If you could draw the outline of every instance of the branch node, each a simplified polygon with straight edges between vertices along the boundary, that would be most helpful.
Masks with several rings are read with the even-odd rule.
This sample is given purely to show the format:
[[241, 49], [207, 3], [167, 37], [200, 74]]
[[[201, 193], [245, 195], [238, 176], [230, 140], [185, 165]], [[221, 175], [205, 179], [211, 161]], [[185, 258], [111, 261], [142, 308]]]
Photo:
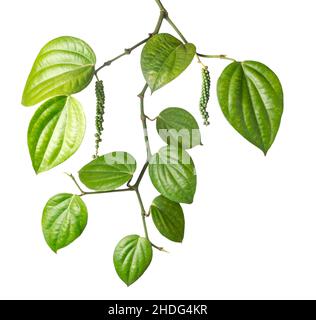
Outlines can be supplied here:
[[145, 118], [150, 121], [152, 122], [156, 121], [158, 117], [153, 118], [153, 119], [149, 117], [146, 115], [145, 114]]
[[162, 9], [161, 11], [161, 15], [162, 14], [164, 19], [167, 19], [169, 16], [169, 14], [167, 10], [166, 9]]
[[124, 51], [126, 55], [127, 55], [131, 54], [132, 50], [131, 48], [126, 48]]

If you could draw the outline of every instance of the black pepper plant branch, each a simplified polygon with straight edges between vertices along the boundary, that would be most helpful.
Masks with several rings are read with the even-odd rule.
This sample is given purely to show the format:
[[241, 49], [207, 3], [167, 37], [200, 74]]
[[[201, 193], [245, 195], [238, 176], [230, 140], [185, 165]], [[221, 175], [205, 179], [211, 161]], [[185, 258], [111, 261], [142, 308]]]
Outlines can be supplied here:
[[[139, 204], [141, 209], [141, 213], [144, 231], [146, 237], [149, 241], [149, 238], [146, 220], [147, 215], [142, 200], [139, 190], [139, 185], [147, 169], [151, 155], [152, 157], [150, 146], [147, 127], [147, 121], [145, 113], [144, 101], [146, 92], [148, 88], [148, 84], [146, 82], [141, 92], [137, 95], [140, 99], [140, 116], [142, 124], [143, 130], [144, 139], [146, 148], [147, 158], [146, 162], [143, 167], [140, 173], [134, 186], [137, 196]], [[154, 30], [152, 35], [159, 33], [162, 24], [166, 16], [168, 15], [167, 12], [159, 0], [156, 1], [160, 8], [160, 14]]]
[[[139, 186], [148, 167], [150, 159], [152, 156], [148, 134], [147, 124], [147, 120], [154, 121], [148, 118], [145, 113], [145, 95], [148, 88], [147, 82], [138, 96], [140, 99], [140, 118], [142, 123], [144, 139], [146, 148], [147, 159], [134, 185], [130, 185], [130, 180], [127, 184], [127, 188], [123, 189], [104, 191], [99, 191], [87, 192], [82, 189], [72, 174], [68, 174], [81, 192], [80, 196], [88, 195], [109, 193], [131, 191], [135, 191], [140, 206], [145, 236], [149, 241], [148, 228], [147, 230], [146, 217], [150, 216], [146, 212], [139, 190]], [[158, 34], [164, 20], [166, 20], [169, 24], [180, 37], [184, 43], [188, 43], [188, 41], [170, 17], [166, 9], [160, 0], [155, 0], [160, 10], [160, 14], [154, 30], [149, 36], [131, 47], [124, 50], [124, 52], [113, 58], [103, 63], [100, 67], [95, 70], [95, 75], [98, 80], [98, 72], [108, 65], [109, 67], [112, 63], [126, 55], [128, 55], [137, 48], [146, 43], [153, 35]], [[199, 63], [203, 64], [199, 57], [210, 58], [216, 58], [234, 61], [236, 59], [229, 58], [225, 55], [208, 55], [197, 53], [196, 56]], [[154, 248], [161, 251], [165, 251], [163, 248], [151, 243]]]
[[[116, 190], [106, 191], [88, 192], [84, 192], [76, 181], [73, 176], [71, 176], [74, 181], [81, 192], [81, 195], [96, 194], [118, 192], [130, 191], [135, 190], [141, 210], [143, 225], [146, 238], [149, 239], [148, 231], [146, 223], [146, 217], [148, 216], [144, 207], [139, 189], [139, 185], [149, 165], [149, 161], [152, 156], [148, 134], [147, 123], [147, 119], [150, 120], [145, 113], [145, 95], [148, 88], [147, 82], [138, 97], [140, 98], [140, 116], [142, 124], [145, 144], [146, 147], [147, 159], [137, 179], [136, 183], [132, 186], [128, 183], [128, 188]], [[134, 50], [145, 43], [154, 35], [159, 33], [162, 24], [165, 19], [179, 36], [185, 44], [189, 42], [187, 40], [180, 30], [169, 16], [168, 12], [160, 0], [155, 0], [160, 10], [160, 14], [155, 28], [153, 32], [145, 39], [139, 42], [133, 46], [129, 48], [124, 50], [124, 52], [110, 60], [109, 60], [95, 70], [95, 75], [98, 79], [97, 73], [102, 69], [107, 66], [109, 66], [115, 61], [121, 58], [126, 55], [128, 55]], [[218, 58], [230, 60], [234, 60], [235, 59], [228, 58], [224, 55], [216, 56], [207, 56], [209, 55], [196, 54], [198, 61], [201, 63], [200, 57], [211, 58]], [[162, 248], [157, 246], [152, 243], [153, 247], [161, 251], [166, 251]]]

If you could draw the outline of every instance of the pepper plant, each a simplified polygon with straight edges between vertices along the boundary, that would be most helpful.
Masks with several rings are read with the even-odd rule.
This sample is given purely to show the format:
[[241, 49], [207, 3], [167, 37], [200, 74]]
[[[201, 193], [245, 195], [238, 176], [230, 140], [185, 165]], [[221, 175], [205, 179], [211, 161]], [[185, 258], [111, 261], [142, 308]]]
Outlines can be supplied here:
[[[68, 174], [79, 189], [79, 194], [61, 193], [49, 199], [43, 211], [42, 228], [45, 239], [50, 248], [55, 252], [73, 242], [84, 231], [88, 217], [88, 210], [82, 198], [92, 194], [103, 194], [117, 192], [134, 192], [139, 202], [144, 235], [128, 235], [119, 241], [114, 251], [114, 264], [117, 274], [128, 285], [132, 285], [145, 271], [152, 261], [153, 249], [165, 250], [151, 242], [147, 228], [147, 222], [150, 217], [161, 234], [168, 239], [175, 242], [182, 242], [184, 236], [185, 220], [181, 204], [189, 204], [193, 202], [197, 182], [195, 166], [187, 150], [201, 144], [200, 133], [198, 123], [190, 113], [184, 109], [171, 107], [164, 110], [154, 119], [149, 119], [145, 112], [145, 95], [149, 90], [154, 93], [178, 77], [196, 59], [200, 66], [202, 74], [202, 90], [200, 102], [196, 101], [206, 126], [210, 123], [207, 107], [210, 96], [210, 73], [204, 59], [211, 58], [225, 59], [230, 62], [222, 73], [217, 84], [218, 101], [224, 115], [233, 128], [246, 139], [266, 154], [273, 143], [279, 128], [283, 109], [283, 95], [281, 85], [276, 75], [264, 64], [254, 61], [239, 62], [224, 55], [210, 55], [199, 53], [194, 44], [188, 42], [170, 16], [160, 0], [155, 0], [160, 12], [155, 28], [149, 36], [96, 68], [96, 56], [91, 47], [83, 40], [69, 36], [59, 37], [47, 43], [40, 51], [31, 70], [24, 89], [22, 100], [23, 106], [31, 106], [41, 103], [31, 120], [28, 131], [28, 145], [33, 167], [36, 173], [44, 172], [62, 163], [75, 153], [83, 140], [85, 129], [85, 116], [82, 106], [73, 94], [84, 90], [95, 77], [96, 107], [95, 123], [96, 127], [95, 141], [96, 147], [91, 161], [83, 166], [79, 171], [80, 184], [74, 175]], [[146, 160], [139, 173], [135, 177], [136, 163], [134, 157], [126, 152], [116, 151], [103, 155], [98, 154], [102, 141], [103, 121], [105, 114], [105, 92], [99, 72], [143, 45], [140, 62], [146, 84], [138, 95], [140, 102], [140, 118], [144, 134]], [[153, 200], [149, 210], [144, 206], [140, 190], [140, 184], [147, 171], [159, 195]], [[167, 145], [153, 154], [152, 152], [146, 126], [149, 120], [156, 122], [157, 132]], [[159, 32], [163, 22], [169, 23], [177, 36]]]

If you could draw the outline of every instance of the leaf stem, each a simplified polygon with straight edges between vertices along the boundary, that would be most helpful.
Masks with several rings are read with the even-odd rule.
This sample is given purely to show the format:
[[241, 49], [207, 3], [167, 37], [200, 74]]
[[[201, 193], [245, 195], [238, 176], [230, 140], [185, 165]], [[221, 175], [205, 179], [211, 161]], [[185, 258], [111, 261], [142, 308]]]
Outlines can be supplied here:
[[66, 173], [65, 174], [71, 178], [79, 190], [80, 192], [79, 196], [81, 197], [87, 195], [101, 194], [110, 193], [123, 192], [128, 191], [132, 191], [135, 190], [131, 187], [130, 187], [123, 189], [117, 189], [105, 191], [84, 191], [80, 186], [76, 179], [72, 174]]
[[85, 193], [75, 178], [71, 173], [64, 173], [71, 178], [81, 193], [82, 194], [84, 194]]
[[165, 19], [175, 31], [183, 41], [184, 43], [188, 43], [187, 39], [184, 36], [177, 26], [175, 24], [172, 19], [168, 15]]
[[164, 252], [168, 253], [169, 252], [162, 247], [160, 247], [156, 245], [151, 242], [152, 247], [153, 247], [158, 250]]
[[217, 55], [209, 55], [198, 53], [197, 52], [197, 56], [200, 57], [207, 58], [222, 59], [236, 62], [236, 60], [232, 58], [228, 57], [226, 57], [228, 56], [223, 54]]
[[129, 187], [130, 188], [119, 189], [104, 191], [99, 191], [83, 192], [79, 195], [81, 196], [90, 195], [102, 194], [111, 193], [123, 192], [130, 191], [134, 191], [134, 189]]

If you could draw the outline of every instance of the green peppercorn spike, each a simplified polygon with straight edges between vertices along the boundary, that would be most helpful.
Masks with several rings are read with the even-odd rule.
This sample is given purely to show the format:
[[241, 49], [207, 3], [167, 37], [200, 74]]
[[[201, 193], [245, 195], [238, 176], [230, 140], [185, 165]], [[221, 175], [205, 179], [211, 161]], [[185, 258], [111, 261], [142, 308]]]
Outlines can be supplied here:
[[95, 125], [96, 129], [95, 140], [95, 153], [93, 157], [93, 158], [97, 158], [98, 156], [99, 147], [100, 143], [102, 140], [101, 138], [103, 129], [104, 115], [105, 98], [103, 81], [102, 80], [98, 80], [95, 84], [96, 104], [96, 110]]
[[206, 111], [210, 96], [210, 84], [211, 86], [210, 74], [207, 66], [203, 66], [202, 71], [202, 89], [200, 101], [200, 112], [204, 121], [204, 125], [209, 125], [209, 115], [207, 111]]

